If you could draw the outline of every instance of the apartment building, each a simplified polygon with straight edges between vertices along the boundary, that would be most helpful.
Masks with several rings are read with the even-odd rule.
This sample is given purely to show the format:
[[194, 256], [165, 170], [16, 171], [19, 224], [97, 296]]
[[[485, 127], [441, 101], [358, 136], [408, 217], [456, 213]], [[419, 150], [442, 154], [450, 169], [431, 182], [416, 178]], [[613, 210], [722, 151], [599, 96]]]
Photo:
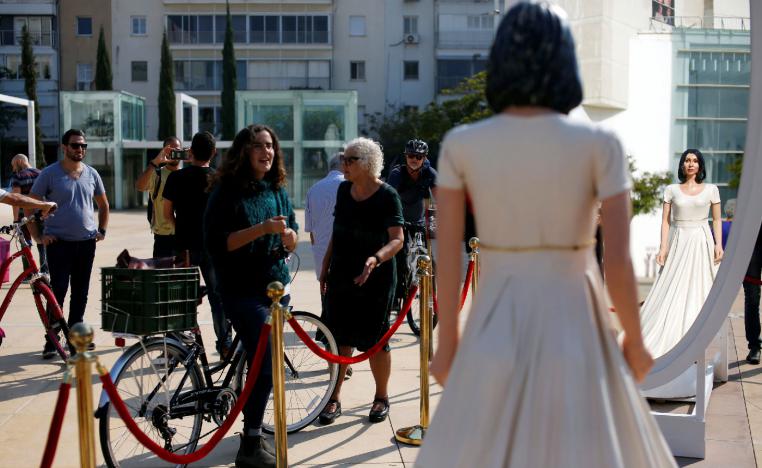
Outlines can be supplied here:
[[112, 29], [112, 0], [58, 0], [59, 5], [60, 45], [61, 68], [60, 89], [67, 91], [87, 91], [94, 90], [93, 82], [95, 74], [99, 31], [103, 27], [107, 48], [111, 49]]
[[[58, 50], [59, 46], [58, 33], [59, 24], [56, 0], [16, 0], [12, 2], [0, 2], [0, 93], [25, 98], [24, 81], [20, 73], [21, 57], [21, 38], [22, 28], [26, 25], [32, 40], [37, 73], [37, 93], [41, 119], [40, 124], [45, 148], [37, 150], [39, 155], [44, 150], [49, 158], [55, 155], [58, 137], [58, 108], [59, 69]], [[6, 144], [8, 140], [19, 142], [18, 148], [13, 145], [3, 145], [4, 150], [10, 153], [15, 151], [26, 152], [27, 122], [24, 113], [4, 134]]]

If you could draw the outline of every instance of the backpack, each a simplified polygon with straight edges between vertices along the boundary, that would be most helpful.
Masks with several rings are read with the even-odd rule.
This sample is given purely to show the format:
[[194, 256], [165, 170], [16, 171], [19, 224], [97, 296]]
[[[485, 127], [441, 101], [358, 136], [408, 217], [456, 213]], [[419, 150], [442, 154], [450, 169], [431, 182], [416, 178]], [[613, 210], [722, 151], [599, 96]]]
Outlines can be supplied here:
[[147, 218], [148, 222], [152, 227], [153, 221], [153, 201], [158, 195], [161, 185], [161, 179], [162, 177], [160, 168], [155, 169], [156, 173], [156, 177], [154, 185], [154, 189], [152, 195], [153, 196], [149, 195], [149, 199], [147, 205]]

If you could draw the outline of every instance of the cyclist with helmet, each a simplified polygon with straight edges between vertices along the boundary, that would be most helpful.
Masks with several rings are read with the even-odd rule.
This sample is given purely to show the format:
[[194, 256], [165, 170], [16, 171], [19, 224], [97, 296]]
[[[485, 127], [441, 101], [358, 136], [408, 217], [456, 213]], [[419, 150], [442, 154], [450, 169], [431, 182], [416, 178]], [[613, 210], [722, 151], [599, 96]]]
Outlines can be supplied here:
[[405, 164], [394, 167], [389, 174], [387, 183], [397, 190], [401, 200], [404, 220], [405, 242], [396, 257], [399, 278], [396, 298], [404, 300], [407, 283], [403, 279], [408, 277], [407, 255], [408, 249], [414, 233], [425, 229], [425, 205], [424, 200], [431, 198], [431, 193], [436, 184], [437, 171], [431, 166], [427, 157], [429, 150], [428, 145], [425, 141], [418, 139], [411, 139], [405, 146]]

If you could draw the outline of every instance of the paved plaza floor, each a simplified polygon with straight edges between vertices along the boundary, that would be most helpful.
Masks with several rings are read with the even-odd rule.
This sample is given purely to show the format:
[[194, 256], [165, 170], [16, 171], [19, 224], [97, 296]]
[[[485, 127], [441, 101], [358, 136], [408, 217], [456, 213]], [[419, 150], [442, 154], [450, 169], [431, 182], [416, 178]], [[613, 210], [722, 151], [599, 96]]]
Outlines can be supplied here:
[[[417, 424], [419, 412], [418, 340], [404, 324], [391, 341], [393, 370], [390, 386], [391, 411], [387, 422], [371, 425], [366, 419], [374, 393], [373, 381], [367, 362], [354, 366], [354, 376], [345, 384], [342, 396], [344, 414], [331, 426], [311, 426], [289, 437], [289, 466], [339, 466], [396, 467], [412, 466], [419, 449], [398, 444], [393, 437], [398, 428]], [[40, 325], [28, 286], [22, 286], [1, 324], [7, 335], [0, 349], [0, 467], [35, 467], [39, 465], [63, 367], [59, 360], [43, 361], [40, 357], [43, 341]], [[750, 366], [742, 361], [746, 353], [743, 331], [743, 299], [740, 293], [731, 311], [731, 341], [737, 352], [731, 352], [731, 377], [729, 382], [717, 386], [710, 402], [707, 420], [707, 456], [705, 460], [679, 459], [680, 466], [701, 467], [755, 467], [757, 456], [762, 456], [762, 366]], [[97, 356], [108, 368], [120, 354], [111, 335], [100, 330], [100, 267], [114, 266], [116, 257], [126, 247], [134, 257], [150, 257], [152, 242], [143, 210], [112, 213], [107, 239], [98, 245], [85, 320], [96, 328]], [[307, 237], [303, 235], [298, 250], [302, 265], [292, 288], [292, 304], [298, 309], [320, 313], [318, 287]], [[72, 391], [54, 467], [78, 467], [78, 449], [76, 403]], [[238, 446], [238, 436], [232, 433], [243, 427], [237, 423], [231, 432], [209, 456], [193, 466], [232, 466]], [[208, 344], [213, 341], [210, 310], [206, 302], [200, 309], [199, 321]], [[435, 409], [442, 388], [431, 384], [432, 405]], [[0, 224], [10, 222], [10, 210], [3, 208], [0, 212]], [[95, 399], [100, 396], [100, 385], [94, 377]], [[104, 463], [98, 446], [96, 453], [99, 466]], [[303, 214], [300, 210], [298, 217], [302, 226]]]

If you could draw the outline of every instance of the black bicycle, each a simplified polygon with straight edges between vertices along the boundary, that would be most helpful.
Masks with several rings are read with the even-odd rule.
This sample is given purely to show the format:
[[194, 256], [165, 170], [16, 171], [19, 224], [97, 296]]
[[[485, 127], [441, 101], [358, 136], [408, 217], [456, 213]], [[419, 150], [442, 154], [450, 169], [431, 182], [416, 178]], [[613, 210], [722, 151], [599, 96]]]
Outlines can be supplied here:
[[[419, 287], [418, 264], [418, 259], [423, 256], [430, 256], [429, 248], [427, 247], [423, 228], [406, 222], [405, 227], [405, 236], [408, 247], [406, 258], [406, 274], [399, 280], [403, 281], [402, 294], [396, 301], [400, 309], [413, 287]], [[410, 310], [407, 315], [408, 324], [412, 331], [416, 336], [420, 336], [420, 290], [412, 302]], [[432, 281], [432, 291], [431, 306], [435, 308], [436, 296], [436, 282]], [[436, 327], [437, 323], [437, 315], [434, 313], [433, 318], [432, 327]], [[432, 276], [435, 268], [435, 264], [432, 258]]]
[[[142, 431], [167, 450], [182, 454], [194, 452], [200, 440], [211, 434], [221, 426], [235, 404], [243, 388], [247, 369], [246, 354], [237, 335], [233, 342], [233, 352], [214, 365], [210, 365], [199, 329], [188, 332], [174, 332], [158, 336], [143, 336], [123, 353], [111, 369], [111, 377], [120, 395]], [[329, 363], [313, 354], [289, 327], [284, 327], [285, 365], [285, 391], [287, 432], [295, 432], [313, 423], [329, 400], [338, 379], [338, 365]], [[100, 442], [105, 461], [109, 467], [152, 466], [173, 466], [156, 457], [133, 437], [103, 392], [96, 414], [99, 421]], [[338, 348], [330, 331], [314, 314], [298, 311], [291, 314], [312, 337], [322, 335], [321, 340], [328, 351], [337, 355]], [[272, 396], [266, 409], [263, 431], [273, 433], [274, 418]]]

